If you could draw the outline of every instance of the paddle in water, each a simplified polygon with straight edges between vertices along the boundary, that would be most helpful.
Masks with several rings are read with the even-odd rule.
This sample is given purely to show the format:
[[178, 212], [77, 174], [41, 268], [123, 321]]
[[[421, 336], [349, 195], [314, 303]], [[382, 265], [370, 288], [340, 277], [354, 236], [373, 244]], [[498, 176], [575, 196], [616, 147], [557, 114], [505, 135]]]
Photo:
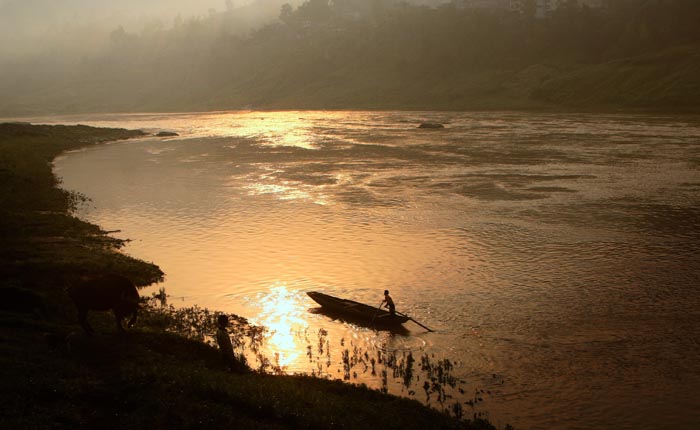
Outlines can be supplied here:
[[395, 312], [399, 315], [405, 316], [406, 317], [418, 325], [424, 328], [430, 332], [434, 332], [435, 331], [426, 326], [409, 316], [405, 314], [399, 313], [401, 312]]

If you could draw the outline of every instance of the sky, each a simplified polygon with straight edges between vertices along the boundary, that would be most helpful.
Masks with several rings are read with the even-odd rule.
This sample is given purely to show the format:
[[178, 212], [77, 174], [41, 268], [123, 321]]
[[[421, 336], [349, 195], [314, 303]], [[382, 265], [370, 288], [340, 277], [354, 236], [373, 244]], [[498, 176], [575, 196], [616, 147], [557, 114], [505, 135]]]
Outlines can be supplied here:
[[221, 11], [246, 4], [250, 0], [14, 0], [0, 0], [0, 54], [34, 53], [61, 38], [78, 40], [65, 40], [73, 46], [89, 49], [96, 40], [120, 26], [132, 31], [138, 31], [146, 25], [157, 21], [168, 27], [178, 15], [183, 17], [208, 15], [210, 9]]

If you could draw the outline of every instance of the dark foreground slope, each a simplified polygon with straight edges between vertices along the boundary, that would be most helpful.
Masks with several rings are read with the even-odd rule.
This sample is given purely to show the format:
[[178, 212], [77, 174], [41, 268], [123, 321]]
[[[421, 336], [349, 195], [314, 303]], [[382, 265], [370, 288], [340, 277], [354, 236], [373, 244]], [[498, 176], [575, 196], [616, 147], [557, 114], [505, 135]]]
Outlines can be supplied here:
[[0, 249], [0, 366], [3, 375], [0, 399], [0, 428], [156, 428], [359, 428], [369, 426], [406, 429], [451, 428], [492, 428], [487, 422], [458, 421], [413, 401], [338, 382], [295, 376], [273, 376], [250, 372], [232, 373], [224, 371], [216, 348], [165, 331], [157, 314], [145, 312], [136, 328], [125, 334], [117, 334], [109, 315], [91, 313], [90, 318], [99, 335], [92, 338], [84, 337], [77, 324], [75, 311], [64, 293], [64, 285], [83, 275], [110, 272], [124, 274], [141, 286], [159, 281], [163, 275], [156, 265], [136, 260], [118, 252], [120, 242], [107, 236], [100, 228], [74, 218], [69, 212], [80, 198], [57, 188], [57, 182], [51, 172], [50, 161], [62, 151], [113, 140], [140, 136], [140, 132], [79, 126], [33, 126], [25, 124], [0, 124], [0, 233], [3, 245]]

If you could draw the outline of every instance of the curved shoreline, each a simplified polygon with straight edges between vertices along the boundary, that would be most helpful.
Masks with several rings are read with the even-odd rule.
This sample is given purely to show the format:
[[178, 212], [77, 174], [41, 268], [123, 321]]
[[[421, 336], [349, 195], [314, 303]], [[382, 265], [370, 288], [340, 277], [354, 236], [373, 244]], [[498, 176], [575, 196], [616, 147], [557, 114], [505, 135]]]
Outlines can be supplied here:
[[270, 376], [253, 373], [231, 374], [223, 371], [216, 348], [162, 331], [147, 322], [125, 336], [116, 333], [109, 315], [96, 313], [90, 316], [98, 335], [93, 338], [84, 337], [76, 324], [74, 308], [63, 292], [65, 283], [82, 275], [109, 272], [125, 274], [141, 287], [162, 279], [163, 273], [156, 265], [135, 259], [117, 251], [123, 242], [110, 237], [99, 227], [69, 215], [82, 196], [59, 189], [50, 167], [52, 160], [64, 151], [144, 135], [139, 131], [73, 126], [34, 126], [26, 124], [0, 124], [0, 198], [3, 221], [0, 233], [7, 244], [0, 253], [0, 294], [4, 304], [0, 314], [0, 360], [8, 375], [2, 403], [2, 421], [8, 428], [147, 427], [238, 426], [244, 428], [354, 428], [371, 425], [393, 428], [493, 428], [486, 420], [458, 420], [416, 402], [343, 383], [298, 376]]

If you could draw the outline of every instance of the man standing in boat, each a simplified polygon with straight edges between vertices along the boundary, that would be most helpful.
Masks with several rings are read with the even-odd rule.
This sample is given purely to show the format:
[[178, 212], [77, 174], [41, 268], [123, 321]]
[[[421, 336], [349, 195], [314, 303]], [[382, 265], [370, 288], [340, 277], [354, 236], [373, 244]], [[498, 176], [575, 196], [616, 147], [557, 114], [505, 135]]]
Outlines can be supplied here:
[[392, 317], [396, 315], [395, 310], [395, 305], [392, 298], [390, 297], [389, 292], [390, 291], [386, 290], [384, 292], [384, 300], [381, 302], [380, 307], [384, 304], [384, 307], [388, 308], [390, 313]]

